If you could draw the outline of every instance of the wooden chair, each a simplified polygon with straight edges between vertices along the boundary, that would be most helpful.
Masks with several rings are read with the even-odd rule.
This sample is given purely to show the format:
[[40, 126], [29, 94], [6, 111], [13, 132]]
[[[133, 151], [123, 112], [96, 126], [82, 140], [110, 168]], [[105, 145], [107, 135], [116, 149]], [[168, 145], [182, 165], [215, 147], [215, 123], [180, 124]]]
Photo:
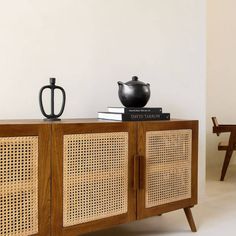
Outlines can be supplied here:
[[221, 151], [223, 150], [226, 151], [225, 157], [222, 169], [220, 181], [224, 181], [225, 175], [234, 150], [236, 150], [236, 125], [226, 124], [227, 125], [218, 124], [216, 117], [212, 117], [213, 125], [213, 133], [216, 133], [218, 137], [220, 134], [221, 133], [226, 132], [230, 132], [230, 135], [228, 143], [222, 142], [221, 141], [218, 145], [218, 150]]

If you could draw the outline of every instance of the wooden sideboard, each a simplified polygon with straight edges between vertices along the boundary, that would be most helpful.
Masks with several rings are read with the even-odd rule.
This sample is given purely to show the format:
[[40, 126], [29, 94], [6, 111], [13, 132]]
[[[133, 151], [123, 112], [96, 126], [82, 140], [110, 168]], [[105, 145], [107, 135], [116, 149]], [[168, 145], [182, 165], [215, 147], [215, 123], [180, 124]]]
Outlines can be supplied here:
[[186, 215], [192, 231], [196, 231], [190, 208], [197, 204], [198, 121], [186, 120], [129, 122], [106, 121], [94, 119], [77, 119], [52, 122], [34, 120], [0, 121], [0, 235], [15, 236], [75, 236], [148, 217], [158, 215], [178, 209], [184, 209]]

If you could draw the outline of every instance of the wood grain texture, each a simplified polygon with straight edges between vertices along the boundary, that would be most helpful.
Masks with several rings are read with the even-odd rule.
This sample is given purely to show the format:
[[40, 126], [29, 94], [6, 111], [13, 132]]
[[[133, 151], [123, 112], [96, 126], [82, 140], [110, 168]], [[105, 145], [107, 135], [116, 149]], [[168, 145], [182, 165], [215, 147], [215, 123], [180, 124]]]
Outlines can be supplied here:
[[[41, 119], [28, 119], [4, 120], [0, 120], [0, 125], [32, 125], [30, 124], [38, 125], [36, 124], [40, 125], [51, 124], [49, 125], [58, 124], [78, 124], [87, 123], [91, 124], [93, 123], [97, 124], [106, 123], [136, 123], [138, 122], [124, 121], [107, 120], [94, 118], [75, 118], [73, 119], [64, 119], [57, 121], [53, 121]], [[148, 121], [144, 121], [146, 122], [165, 123], [175, 122], [177, 121], [184, 122], [184, 120], [178, 119], [170, 119], [172, 120], [168, 120]]]
[[[160, 215], [164, 213], [182, 208], [187, 209], [185, 212], [188, 219], [192, 225], [192, 229], [194, 229], [188, 208], [197, 204], [197, 175], [198, 169], [197, 165], [198, 159], [198, 121], [174, 120], [164, 121], [126, 122], [92, 119], [70, 119], [55, 122], [39, 120], [22, 120], [0, 121], [0, 137], [29, 136], [38, 136], [39, 140], [39, 232], [36, 236], [77, 236], [89, 232], [107, 228], [119, 224], [126, 223], [151, 216]], [[63, 151], [63, 135], [105, 133], [107, 132], [128, 132], [128, 144], [129, 142], [128, 155], [128, 212], [123, 214], [67, 227], [63, 227]], [[181, 200], [149, 208], [145, 208], [145, 194], [146, 188], [145, 184], [146, 174], [146, 131], [177, 130], [179, 129], [192, 129], [192, 154], [191, 177], [191, 198]], [[220, 126], [222, 130], [227, 130], [233, 126]]]
[[[52, 150], [53, 155], [52, 162], [52, 235], [58, 236], [63, 235], [67, 235], [71, 236], [79, 235], [88, 232], [109, 227], [115, 225], [132, 221], [136, 219], [136, 192], [134, 188], [134, 170], [133, 165], [134, 159], [133, 159], [136, 153], [136, 131], [134, 123], [105, 123], [99, 124], [95, 123], [87, 124], [82, 123], [74, 124], [54, 124], [53, 127], [52, 134], [53, 146]], [[128, 153], [128, 166], [129, 170], [128, 175], [128, 213], [123, 214], [102, 219], [76, 225], [68, 227], [63, 227], [63, 175], [62, 177], [63, 169], [63, 136], [66, 135], [76, 134], [103, 133], [107, 132], [128, 132], [128, 140], [129, 144]]]
[[51, 217], [50, 216], [50, 210], [51, 204], [50, 206], [51, 194], [51, 168], [50, 164], [51, 160], [51, 126], [49, 125], [42, 125], [44, 126], [40, 126], [39, 135], [39, 207], [40, 211], [39, 220], [39, 230], [40, 234], [38, 235], [43, 236], [50, 235], [50, 230], [51, 226], [50, 221]]

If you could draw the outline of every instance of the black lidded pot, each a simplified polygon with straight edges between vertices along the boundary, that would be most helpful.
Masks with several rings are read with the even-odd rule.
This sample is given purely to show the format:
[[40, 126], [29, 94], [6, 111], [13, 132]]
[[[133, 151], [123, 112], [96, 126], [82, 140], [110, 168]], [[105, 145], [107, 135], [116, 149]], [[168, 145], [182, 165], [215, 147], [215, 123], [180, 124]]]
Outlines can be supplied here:
[[118, 93], [121, 103], [126, 107], [144, 107], [147, 103], [150, 97], [150, 85], [149, 83], [145, 83], [141, 81], [139, 81], [137, 76], [133, 76], [131, 81], [124, 83], [120, 81], [117, 82], [119, 87]]

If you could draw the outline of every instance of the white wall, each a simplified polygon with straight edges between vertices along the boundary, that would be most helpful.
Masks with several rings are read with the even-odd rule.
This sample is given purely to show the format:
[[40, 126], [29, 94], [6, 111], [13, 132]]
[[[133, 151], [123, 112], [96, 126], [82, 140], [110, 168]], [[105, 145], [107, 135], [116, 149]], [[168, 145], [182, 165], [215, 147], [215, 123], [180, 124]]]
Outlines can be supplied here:
[[48, 78], [54, 76], [58, 79], [58, 84], [64, 87], [67, 93], [67, 102], [64, 117], [95, 117], [98, 110], [106, 110], [107, 105], [120, 106], [117, 94], [117, 80], [129, 81], [132, 75], [138, 75], [140, 79], [151, 84], [151, 98], [148, 106], [161, 106], [165, 112], [170, 112], [172, 117], [188, 119], [200, 119], [199, 160], [199, 174], [200, 192], [204, 192], [205, 166], [205, 4], [204, 0], [65, 0], [29, 0], [9, 1], [0, 1], [0, 81], [0, 119], [13, 118], [42, 118], [38, 104], [38, 91], [41, 86], [48, 83]]
[[[219, 141], [228, 141], [229, 134], [221, 134], [219, 138], [214, 134], [212, 134], [212, 127], [211, 116], [217, 116], [219, 123], [229, 123], [236, 124], [236, 97], [235, 93], [236, 81], [236, 16], [235, 12], [236, 6], [236, 0], [208, 0], [207, 13], [207, 89], [207, 162], [208, 166], [220, 166], [221, 168], [224, 158], [225, 152], [221, 152], [217, 151], [217, 146]], [[235, 153], [231, 163], [235, 163]], [[220, 170], [219, 175], [220, 177]]]

